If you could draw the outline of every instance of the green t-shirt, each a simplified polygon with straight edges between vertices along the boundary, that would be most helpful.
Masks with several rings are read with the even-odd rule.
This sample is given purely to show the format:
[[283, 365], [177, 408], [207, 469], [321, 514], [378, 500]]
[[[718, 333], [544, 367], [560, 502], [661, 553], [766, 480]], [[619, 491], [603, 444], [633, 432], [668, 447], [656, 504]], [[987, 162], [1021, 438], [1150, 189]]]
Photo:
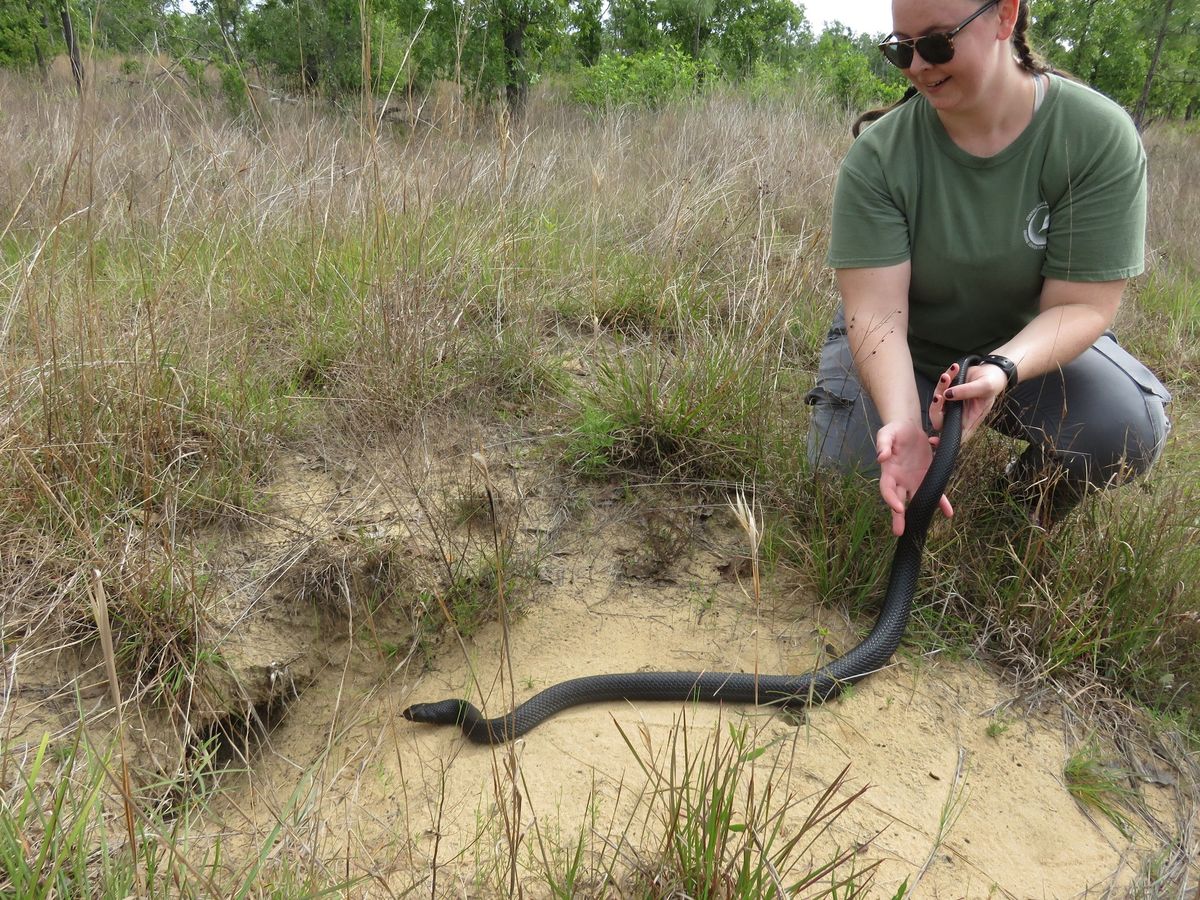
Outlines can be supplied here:
[[870, 125], [853, 144], [840, 168], [835, 195], [828, 264], [836, 268], [887, 266], [911, 260], [909, 343], [916, 369], [934, 378], [965, 353], [988, 353], [1009, 339], [1036, 315], [1045, 277], [1081, 282], [1116, 280], [1136, 275], [1143, 270], [1146, 211], [1146, 163], [1141, 141], [1128, 115], [1115, 103], [1084, 85], [1051, 75], [1048, 93], [1029, 126], [1013, 143], [995, 156], [983, 158], [968, 154], [952, 142], [926, 99], [917, 96]]

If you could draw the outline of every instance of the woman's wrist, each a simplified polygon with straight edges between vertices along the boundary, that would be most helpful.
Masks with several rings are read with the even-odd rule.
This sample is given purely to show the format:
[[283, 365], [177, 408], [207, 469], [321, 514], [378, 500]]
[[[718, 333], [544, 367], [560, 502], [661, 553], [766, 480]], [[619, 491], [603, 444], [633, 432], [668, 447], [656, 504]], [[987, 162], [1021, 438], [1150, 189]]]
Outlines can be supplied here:
[[990, 365], [1000, 370], [1005, 378], [1004, 394], [1015, 388], [1019, 382], [1019, 376], [1016, 363], [1008, 357], [997, 354], [989, 354], [981, 359], [981, 365]]

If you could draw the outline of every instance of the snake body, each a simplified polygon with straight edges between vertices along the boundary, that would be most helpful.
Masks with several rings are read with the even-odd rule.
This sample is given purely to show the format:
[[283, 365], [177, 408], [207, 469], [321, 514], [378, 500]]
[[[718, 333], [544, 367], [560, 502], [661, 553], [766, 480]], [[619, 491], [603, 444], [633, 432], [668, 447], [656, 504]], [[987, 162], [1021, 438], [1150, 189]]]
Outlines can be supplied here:
[[[404, 718], [419, 723], [459, 726], [470, 742], [495, 745], [520, 737], [549, 717], [569, 707], [589, 703], [620, 701], [694, 701], [802, 706], [825, 701], [885, 665], [896, 650], [906, 628], [920, 570], [921, 555], [929, 525], [955, 465], [961, 440], [961, 403], [946, 402], [940, 440], [928, 472], [906, 510], [904, 533], [897, 539], [887, 588], [879, 617], [869, 635], [849, 652], [812, 672], [796, 676], [762, 675], [726, 672], [643, 672], [593, 675], [571, 679], [548, 687], [501, 717], [487, 718], [465, 698], [414, 704], [403, 711]], [[955, 384], [964, 382], [968, 368], [980, 362], [976, 356], [963, 357]]]

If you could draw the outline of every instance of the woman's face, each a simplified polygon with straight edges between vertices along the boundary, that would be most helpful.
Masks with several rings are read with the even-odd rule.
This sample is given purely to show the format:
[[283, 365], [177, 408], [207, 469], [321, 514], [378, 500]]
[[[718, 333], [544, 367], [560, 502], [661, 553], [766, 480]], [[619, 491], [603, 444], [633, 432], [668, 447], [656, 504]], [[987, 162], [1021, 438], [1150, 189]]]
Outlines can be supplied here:
[[[1006, 6], [1016, 7], [1010, 0], [1002, 0], [969, 23], [953, 37], [954, 55], [950, 62], [931, 64], [915, 51], [911, 67], [902, 72], [940, 113], [971, 109], [988, 102], [988, 89], [1004, 59], [1012, 59], [1008, 41], [1012, 27], [1004, 28], [999, 10]], [[914, 39], [933, 32], [950, 32], [978, 10], [987, 0], [893, 0], [893, 39]]]

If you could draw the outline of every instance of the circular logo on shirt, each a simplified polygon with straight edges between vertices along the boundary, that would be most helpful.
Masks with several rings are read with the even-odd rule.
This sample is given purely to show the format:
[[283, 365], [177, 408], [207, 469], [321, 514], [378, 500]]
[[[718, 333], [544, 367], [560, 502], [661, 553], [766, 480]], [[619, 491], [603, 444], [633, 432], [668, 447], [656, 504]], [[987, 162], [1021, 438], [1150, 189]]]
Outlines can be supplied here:
[[1037, 250], [1043, 250], [1047, 245], [1047, 239], [1050, 222], [1049, 208], [1048, 203], [1042, 202], [1032, 209], [1026, 218], [1025, 235], [1025, 241], [1030, 248]]

